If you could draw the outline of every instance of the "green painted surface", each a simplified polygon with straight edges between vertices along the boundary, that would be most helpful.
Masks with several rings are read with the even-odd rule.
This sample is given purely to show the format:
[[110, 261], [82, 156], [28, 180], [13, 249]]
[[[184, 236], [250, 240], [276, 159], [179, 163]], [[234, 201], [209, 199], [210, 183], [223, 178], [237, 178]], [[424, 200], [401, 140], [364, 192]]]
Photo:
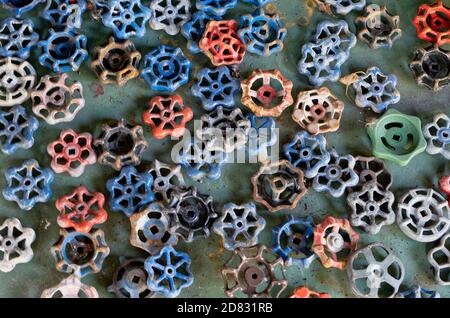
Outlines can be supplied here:
[[[0, 297], [38, 297], [43, 289], [55, 285], [67, 275], [56, 271], [49, 247], [58, 239], [57, 212], [54, 206], [55, 198], [71, 192], [77, 185], [86, 185], [91, 190], [106, 192], [105, 185], [107, 179], [115, 175], [115, 171], [105, 166], [95, 165], [89, 167], [80, 179], [58, 174], [53, 185], [54, 195], [51, 201], [45, 204], [39, 204], [29, 212], [21, 211], [15, 203], [6, 201], [0, 196], [0, 218], [17, 216], [24, 225], [36, 229], [37, 238], [33, 246], [36, 255], [30, 263], [18, 265], [12, 273], [0, 273]], [[34, 147], [27, 151], [22, 150], [11, 156], [2, 155], [0, 165], [2, 172], [8, 167], [21, 164], [26, 158], [36, 158], [42, 166], [49, 167], [50, 159], [46, 152], [46, 145], [57, 138], [61, 130], [71, 128], [80, 132], [90, 132], [97, 137], [102, 122], [123, 117], [134, 123], [140, 123], [140, 116], [150, 98], [158, 93], [148, 90], [144, 82], [135, 79], [123, 88], [110, 85], [104, 87], [104, 93], [96, 97], [99, 87], [87, 60], [83, 65], [80, 72], [70, 76], [83, 82], [86, 101], [86, 105], [73, 122], [51, 126], [42, 121]], [[394, 73], [398, 78], [402, 99], [394, 108], [412, 115], [417, 115], [425, 122], [431, 120], [433, 113], [443, 111], [449, 114], [449, 88], [437, 93], [417, 87], [408, 68], [412, 53], [415, 48], [426, 44], [417, 39], [411, 21], [423, 0], [402, 1], [368, 1], [387, 5], [390, 11], [400, 15], [403, 37], [396, 42], [393, 49], [370, 50], [365, 44], [358, 43], [351, 53], [351, 59], [343, 66], [343, 75], [376, 65], [386, 72]], [[294, 83], [294, 95], [308, 87], [306, 79], [297, 73], [296, 65], [300, 55], [300, 49], [314, 30], [317, 22], [331, 18], [316, 11], [309, 22], [304, 1], [278, 0], [274, 4], [288, 27], [285, 49], [279, 54], [265, 59], [249, 54], [240, 68], [242, 76], [247, 77], [254, 68], [279, 69]], [[230, 254], [221, 250], [218, 236], [214, 234], [209, 239], [187, 244], [181, 243], [176, 248], [190, 253], [195, 281], [191, 287], [183, 291], [181, 297], [223, 297], [223, 289], [220, 268]], [[393, 249], [403, 262], [406, 268], [405, 287], [418, 283], [429, 289], [436, 289], [444, 296], [450, 296], [450, 288], [437, 286], [433, 281], [430, 267], [425, 257], [430, 245], [415, 242], [407, 238], [395, 224], [383, 228], [379, 235], [361, 234], [361, 246], [378, 240]], [[337, 148], [340, 153], [350, 153], [354, 155], [369, 155], [371, 151], [370, 142], [365, 130], [366, 116], [345, 95], [345, 88], [342, 84], [325, 84], [346, 103], [340, 131], [326, 135], [329, 145]], [[96, 287], [101, 297], [112, 297], [105, 289], [109, 284], [119, 256], [146, 256], [141, 251], [128, 245], [129, 220], [121, 214], [110, 212], [108, 222], [100, 227], [105, 231], [111, 252], [100, 273], [86, 277], [83, 281]], [[392, 189], [398, 198], [409, 189], [416, 187], [435, 187], [439, 175], [450, 172], [450, 165], [440, 156], [433, 156], [423, 153], [417, 157], [407, 166], [402, 168], [391, 163], [386, 163], [394, 179]], [[250, 178], [259, 166], [255, 164], [233, 164], [224, 166], [221, 180], [196, 185], [201, 192], [211, 194], [218, 210], [227, 202], [245, 202], [251, 199]], [[327, 214], [345, 218], [349, 211], [344, 198], [335, 199], [325, 194], [318, 194], [311, 189], [295, 210], [270, 214], [260, 205], [258, 211], [266, 218], [267, 226], [260, 238], [261, 243], [271, 245], [271, 229], [289, 214], [301, 216], [310, 215], [318, 222]], [[288, 269], [289, 291], [301, 284], [318, 291], [330, 293], [334, 297], [351, 297], [346, 272], [333, 269], [326, 270], [316, 261], [310, 268], [302, 271], [294, 267]], [[179, 45], [186, 52], [185, 39], [180, 35], [171, 37], [162, 32], [149, 30], [144, 38], [134, 40], [139, 50], [144, 54], [160, 43]], [[141, 169], [146, 169], [154, 158], [170, 163], [170, 148], [175, 142], [167, 140], [155, 141], [146, 128], [146, 135], [151, 147], [145, 154]], [[109, 35], [108, 30], [85, 14], [84, 32], [88, 35], [89, 52], [96, 46], [106, 44]], [[276, 122], [281, 129], [281, 144], [287, 143], [299, 128], [292, 120], [288, 109]], [[192, 96], [189, 90], [189, 84], [178, 91], [195, 113], [195, 118], [199, 118], [203, 112], [198, 100]], [[225, 18], [237, 18], [244, 13], [252, 13], [252, 7], [241, 4]], [[210, 64], [202, 54], [192, 58], [194, 65], [191, 76], [201, 67]], [[47, 24], [43, 19], [35, 19], [40, 34], [46, 34]], [[35, 51], [31, 61], [41, 76], [48, 72], [37, 64]], [[346, 21], [352, 22], [357, 15], [353, 13], [346, 17]], [[0, 188], [5, 188], [5, 179], [0, 177]], [[0, 11], [0, 17], [5, 17], [6, 13]], [[25, 103], [29, 111], [31, 104]]]

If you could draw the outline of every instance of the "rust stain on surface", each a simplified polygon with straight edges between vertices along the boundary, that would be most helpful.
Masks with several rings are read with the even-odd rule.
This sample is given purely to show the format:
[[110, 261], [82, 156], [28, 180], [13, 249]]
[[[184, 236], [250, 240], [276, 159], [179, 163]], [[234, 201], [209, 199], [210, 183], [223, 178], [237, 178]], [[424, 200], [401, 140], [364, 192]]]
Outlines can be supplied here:
[[[298, 2], [303, 2], [304, 4], [302, 7], [302, 12], [303, 14], [298, 17], [295, 21], [290, 21], [284, 24], [288, 28], [290, 28], [295, 27], [300, 25], [301, 26], [308, 26], [310, 23], [314, 12], [317, 6], [317, 4], [315, 0], [301, 0]], [[270, 4], [266, 6], [266, 8], [269, 12], [276, 12], [276, 6], [272, 4]], [[281, 14], [280, 15], [281, 20], [285, 20], [285, 16]]]
[[317, 4], [315, 0], [305, 0], [306, 12], [306, 16], [300, 17], [298, 21], [299, 24], [303, 26], [306, 26], [310, 24], [311, 20], [313, 14]]
[[213, 252], [208, 254], [208, 257], [213, 260], [220, 261], [222, 260], [222, 257], [225, 251], [222, 242], [221, 245], [217, 250]]
[[92, 82], [89, 86], [90, 91], [93, 93], [95, 99], [96, 98], [104, 94], [104, 89], [102, 85], [98, 83], [94, 82]]

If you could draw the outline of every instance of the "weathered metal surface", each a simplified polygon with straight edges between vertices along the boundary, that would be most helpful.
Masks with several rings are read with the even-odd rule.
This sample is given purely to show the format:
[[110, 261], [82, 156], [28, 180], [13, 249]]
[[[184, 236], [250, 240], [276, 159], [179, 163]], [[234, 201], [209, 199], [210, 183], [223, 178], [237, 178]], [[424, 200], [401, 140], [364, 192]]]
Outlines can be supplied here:
[[[37, 205], [28, 213], [20, 210], [16, 203], [6, 201], [0, 196], [0, 220], [17, 216], [24, 226], [34, 228], [37, 240], [33, 243], [34, 257], [28, 264], [19, 264], [11, 273], [0, 273], [0, 297], [39, 297], [44, 289], [57, 284], [68, 275], [56, 271], [49, 249], [58, 239], [59, 228], [56, 222], [58, 212], [54, 204], [56, 199], [82, 184], [92, 190], [106, 193], [106, 181], [118, 173], [106, 166], [91, 164], [80, 178], [58, 175], [53, 186], [54, 195], [49, 202]], [[96, 76], [89, 68], [89, 61], [84, 61], [78, 74], [74, 73], [70, 76], [84, 84], [86, 105], [71, 123], [51, 126], [42, 121], [33, 147], [29, 150], [20, 150], [13, 156], [2, 155], [0, 165], [2, 174], [7, 167], [20, 165], [26, 158], [38, 158], [42, 167], [50, 167], [50, 157], [46, 153], [46, 144], [57, 139], [63, 129], [92, 133], [97, 138], [103, 122], [124, 117], [134, 124], [141, 124], [140, 117], [149, 99], [159, 93], [150, 90], [143, 81], [134, 78], [125, 87], [101, 86]], [[408, 66], [416, 48], [427, 46], [427, 43], [418, 39], [412, 20], [423, 0], [393, 1], [372, 0], [372, 3], [385, 4], [391, 13], [399, 15], [403, 36], [394, 43], [392, 49], [371, 50], [365, 43], [359, 43], [351, 50], [351, 57], [342, 67], [342, 75], [376, 66], [397, 76], [402, 99], [393, 107], [411, 115], [419, 116], [425, 122], [431, 122], [435, 112], [450, 112], [450, 90], [445, 88], [436, 93], [424, 87], [418, 87]], [[268, 6], [277, 9], [288, 30], [283, 51], [266, 58], [247, 53], [239, 70], [243, 79], [247, 78], [254, 69], [278, 69], [294, 83], [293, 94], [312, 88], [305, 77], [298, 74], [296, 65], [301, 55], [301, 47], [315, 31], [318, 22], [332, 18], [315, 10], [311, 17], [305, 1], [299, 0], [294, 7], [291, 0], [278, 0]], [[360, 231], [360, 247], [378, 241], [391, 248], [405, 266], [404, 288], [418, 284], [425, 288], [438, 291], [442, 297], [450, 297], [449, 287], [439, 286], [434, 282], [431, 267], [427, 261], [427, 253], [431, 246], [411, 240], [404, 235], [395, 223], [383, 228], [378, 235], [368, 235]], [[181, 292], [180, 297], [224, 297], [223, 281], [219, 270], [231, 254], [220, 246], [220, 237], [214, 234], [210, 238], [187, 244], [180, 241], [176, 251], [188, 252], [192, 260], [191, 269], [195, 279], [193, 285]], [[340, 83], [324, 83], [346, 105], [338, 132], [326, 134], [327, 142], [342, 154], [371, 156], [371, 144], [364, 125], [373, 118], [367, 112], [356, 107], [345, 95], [345, 86]], [[100, 273], [83, 278], [83, 283], [97, 288], [100, 297], [113, 297], [106, 289], [111, 284], [114, 271], [119, 264], [119, 256], [134, 257], [146, 257], [145, 252], [129, 245], [130, 224], [124, 214], [109, 211], [109, 220], [101, 226], [111, 250]], [[287, 215], [304, 216], [311, 215], [317, 224], [327, 213], [339, 218], [346, 217], [350, 211], [344, 196], [338, 199], [310, 190], [301, 200], [296, 209], [270, 213], [261, 205], [256, 206], [258, 213], [266, 218], [267, 226], [258, 238], [261, 244], [272, 245], [272, 227], [282, 222]], [[206, 179], [200, 184], [185, 177], [187, 184], [197, 186], [200, 192], [212, 195], [218, 210], [227, 202], [247, 202], [252, 194], [250, 178], [258, 169], [259, 164], [226, 164], [222, 170], [222, 177], [218, 180], [210, 181]], [[424, 152], [413, 159], [409, 165], [402, 168], [386, 160], [386, 165], [393, 178], [391, 190], [398, 198], [409, 189], [417, 187], [437, 187], [439, 176], [450, 173], [450, 164], [441, 156], [432, 156]], [[291, 295], [295, 287], [300, 285], [338, 297], [352, 297], [346, 272], [333, 269], [324, 269], [320, 262], [314, 261], [308, 269], [301, 270], [294, 265], [287, 269], [288, 286], [286, 296]], [[143, 55], [161, 43], [180, 47], [193, 63], [190, 83], [177, 90], [187, 105], [193, 108], [195, 120], [205, 113], [200, 102], [189, 90], [195, 79], [194, 73], [204, 67], [211, 67], [208, 59], [201, 54], [192, 56], [186, 48], [186, 40], [180, 35], [172, 37], [161, 31], [147, 29], [147, 34], [142, 38], [132, 40]], [[150, 162], [156, 158], [164, 162], [171, 162], [169, 148], [175, 143], [167, 139], [157, 140], [152, 138], [150, 130], [145, 128], [145, 136], [151, 145], [143, 156], [141, 168], [150, 168]], [[91, 56], [95, 47], [103, 44], [111, 33], [86, 12], [82, 31], [88, 35], [88, 49]], [[281, 129], [280, 144], [287, 144], [300, 129], [291, 117], [291, 112], [287, 110], [275, 120]], [[253, 7], [240, 2], [236, 9], [229, 10], [225, 18], [235, 18], [253, 11]], [[47, 21], [33, 18], [35, 29], [44, 37], [47, 33]], [[39, 65], [37, 51], [33, 50], [31, 62], [40, 76], [47, 74], [47, 70]], [[343, 18], [348, 21], [351, 31], [356, 31], [352, 22], [359, 12], [352, 12]], [[6, 188], [6, 180], [0, 175], [0, 189]], [[234, 98], [239, 106], [240, 93]], [[0, 19], [9, 14], [0, 11]], [[24, 105], [29, 111], [31, 105], [28, 101]], [[45, 8], [41, 4], [35, 13]], [[193, 130], [192, 122], [188, 127]]]

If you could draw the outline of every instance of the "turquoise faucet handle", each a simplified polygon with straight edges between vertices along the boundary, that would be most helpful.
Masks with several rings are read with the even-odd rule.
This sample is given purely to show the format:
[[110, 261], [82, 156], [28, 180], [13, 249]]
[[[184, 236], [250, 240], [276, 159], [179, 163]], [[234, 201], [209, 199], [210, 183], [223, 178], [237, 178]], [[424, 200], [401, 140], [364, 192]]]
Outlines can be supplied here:
[[421, 120], [417, 117], [404, 114], [394, 109], [390, 109], [374, 123], [368, 126], [367, 131], [372, 143], [374, 156], [394, 162], [401, 166], [405, 166], [417, 155], [421, 153], [425, 150], [427, 145], [421, 127]]

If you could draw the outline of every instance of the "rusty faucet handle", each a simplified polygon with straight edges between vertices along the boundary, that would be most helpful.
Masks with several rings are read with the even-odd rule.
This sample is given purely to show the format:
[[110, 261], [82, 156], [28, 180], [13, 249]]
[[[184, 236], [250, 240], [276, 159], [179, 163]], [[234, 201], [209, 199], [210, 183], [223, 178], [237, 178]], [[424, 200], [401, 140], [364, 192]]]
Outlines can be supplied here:
[[300, 92], [295, 103], [292, 115], [293, 120], [299, 124], [302, 128], [306, 130], [312, 135], [337, 131], [340, 125], [340, 121], [344, 110], [344, 103], [331, 93], [328, 88], [323, 87], [321, 88], [308, 91]]
[[222, 275], [224, 282], [225, 296], [232, 298], [237, 297], [243, 294], [251, 299], [257, 297], [264, 298], [279, 297], [287, 286], [287, 281], [285, 275], [283, 262], [282, 258], [271, 252], [265, 245], [254, 245], [253, 247], [241, 248], [236, 249], [222, 269]]
[[91, 68], [96, 74], [101, 83], [106, 84], [110, 84], [115, 83], [120, 86], [124, 85], [130, 80], [139, 76], [139, 66], [141, 58], [141, 53], [137, 51], [133, 43], [129, 40], [122, 42], [116, 42], [115, 38], [111, 36], [107, 45], [95, 48], [94, 60], [91, 64]]
[[252, 177], [251, 181], [253, 186], [253, 199], [257, 202], [262, 204], [271, 212], [276, 212], [285, 209], [294, 209], [302, 197], [306, 194], [307, 190], [304, 181], [304, 174], [300, 169], [295, 167], [287, 160], [283, 160], [275, 162], [268, 162], [263, 165], [256, 174]]
[[355, 22], [359, 30], [357, 35], [360, 40], [366, 43], [370, 48], [375, 49], [386, 47], [391, 48], [395, 40], [402, 36], [402, 31], [400, 28], [400, 17], [393, 15], [387, 11], [386, 6], [380, 6], [376, 4], [372, 4], [365, 7], [363, 15], [357, 18]]
[[322, 222], [321, 224], [317, 225], [314, 231], [314, 239], [312, 249], [317, 255], [319, 259], [325, 268], [336, 268], [342, 270], [344, 270], [347, 265], [349, 256], [356, 250], [359, 237], [358, 233], [353, 230], [348, 220], [346, 219], [337, 219], [331, 216], [327, 216]]
[[143, 127], [139, 125], [133, 126], [124, 119], [114, 122], [110, 125], [105, 123], [102, 127], [102, 131], [99, 137], [93, 141], [98, 153], [98, 162], [102, 164], [111, 166], [115, 170], [120, 171], [124, 166], [131, 165], [135, 166], [140, 164], [142, 156], [145, 151], [148, 147], [148, 142], [145, 140]]
[[249, 78], [241, 82], [242, 92], [242, 97], [241, 102], [257, 116], [262, 117], [266, 116], [271, 117], [279, 117], [286, 108], [293, 104], [292, 92], [293, 84], [291, 81], [284, 77], [282, 73], [278, 70], [255, 70], [249, 77]]
[[436, 92], [449, 85], [450, 85], [450, 51], [444, 49], [435, 44], [434, 45], [424, 48], [417, 49], [413, 59], [409, 66], [413, 74], [416, 81], [419, 86], [424, 86]]

